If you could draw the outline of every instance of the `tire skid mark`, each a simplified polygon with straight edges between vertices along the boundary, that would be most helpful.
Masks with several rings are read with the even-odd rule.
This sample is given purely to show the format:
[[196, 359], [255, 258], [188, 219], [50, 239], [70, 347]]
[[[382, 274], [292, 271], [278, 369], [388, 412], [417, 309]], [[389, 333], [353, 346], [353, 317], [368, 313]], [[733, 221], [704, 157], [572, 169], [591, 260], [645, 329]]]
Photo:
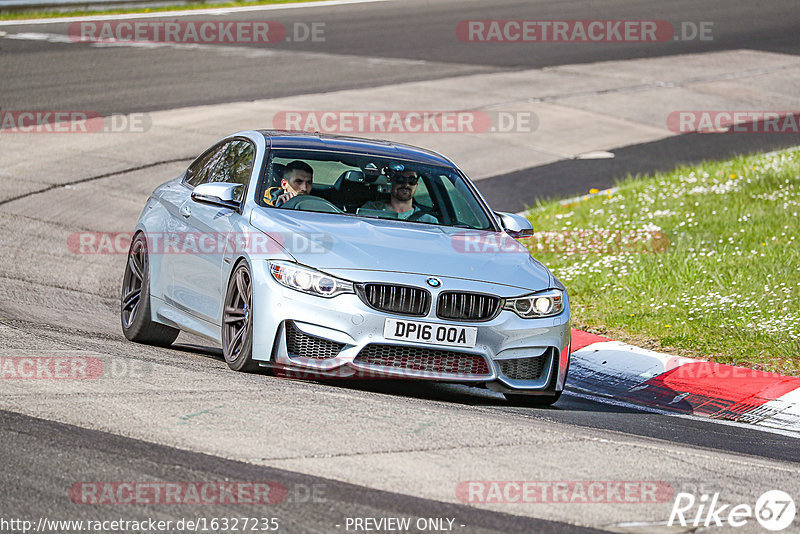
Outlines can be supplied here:
[[112, 177], [142, 170], [168, 164], [190, 161], [197, 156], [188, 156], [154, 162], [124, 169], [101, 174], [68, 182], [53, 185], [34, 191], [6, 199], [0, 200], [0, 206], [19, 200], [57, 189], [89, 182], [105, 178]]

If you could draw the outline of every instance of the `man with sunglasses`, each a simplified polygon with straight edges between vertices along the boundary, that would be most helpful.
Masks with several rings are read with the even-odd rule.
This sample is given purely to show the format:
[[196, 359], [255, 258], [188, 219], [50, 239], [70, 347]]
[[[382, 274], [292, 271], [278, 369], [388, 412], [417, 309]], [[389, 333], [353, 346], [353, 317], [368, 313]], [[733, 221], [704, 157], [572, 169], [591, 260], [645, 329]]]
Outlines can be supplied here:
[[438, 219], [413, 205], [413, 198], [417, 188], [419, 177], [415, 170], [403, 170], [390, 175], [391, 186], [389, 202], [375, 201], [368, 202], [361, 208], [367, 210], [375, 210], [392, 212], [396, 213], [398, 219], [431, 223], [438, 223]]

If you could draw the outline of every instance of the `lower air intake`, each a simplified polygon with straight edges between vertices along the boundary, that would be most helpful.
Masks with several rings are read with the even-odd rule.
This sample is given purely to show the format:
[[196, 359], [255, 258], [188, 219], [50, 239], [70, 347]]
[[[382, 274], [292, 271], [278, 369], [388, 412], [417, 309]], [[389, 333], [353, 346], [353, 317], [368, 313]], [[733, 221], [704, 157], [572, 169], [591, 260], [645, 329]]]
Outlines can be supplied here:
[[354, 361], [357, 364], [388, 367], [416, 371], [447, 374], [453, 374], [477, 376], [489, 375], [490, 371], [487, 363], [483, 357], [475, 354], [449, 351], [438, 349], [378, 344], [370, 344], [363, 348]]
[[503, 360], [497, 361], [504, 376], [513, 380], [537, 380], [541, 378], [544, 371], [546, 362], [550, 361], [546, 353], [538, 357]]
[[303, 332], [291, 321], [286, 321], [286, 334], [287, 350], [290, 356], [294, 356], [315, 359], [330, 359], [336, 357], [345, 345], [321, 338], [309, 335]]

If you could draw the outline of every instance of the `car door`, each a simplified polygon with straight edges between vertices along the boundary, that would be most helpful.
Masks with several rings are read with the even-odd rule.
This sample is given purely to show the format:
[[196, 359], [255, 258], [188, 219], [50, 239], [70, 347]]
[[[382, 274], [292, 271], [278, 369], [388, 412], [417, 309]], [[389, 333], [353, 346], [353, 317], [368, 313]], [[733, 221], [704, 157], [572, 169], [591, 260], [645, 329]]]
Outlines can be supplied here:
[[160, 199], [166, 210], [167, 216], [164, 222], [163, 235], [155, 236], [154, 244], [159, 244], [153, 249], [157, 256], [152, 263], [154, 267], [158, 265], [160, 284], [157, 294], [170, 304], [195, 315], [194, 308], [199, 304], [192, 299], [187, 281], [186, 262], [182, 258], [185, 254], [185, 241], [190, 229], [184, 207], [196, 185], [206, 182], [224, 155], [230, 142], [226, 141], [213, 146], [196, 159], [188, 168], [181, 181], [171, 184], [163, 189]]
[[[180, 213], [189, 229], [186, 237], [187, 253], [179, 255], [178, 263], [180, 272], [184, 275], [182, 297], [186, 306], [191, 308], [198, 317], [215, 324], [220, 324], [222, 303], [227, 283], [221, 275], [226, 261], [230, 262], [233, 255], [233, 243], [238, 243], [246, 236], [237, 236], [237, 221], [241, 216], [238, 210], [197, 202], [189, 197], [180, 208]], [[242, 184], [234, 199], [241, 201], [253, 169], [255, 147], [251, 141], [237, 138], [228, 143], [213, 170], [206, 175], [200, 183], [231, 183]]]

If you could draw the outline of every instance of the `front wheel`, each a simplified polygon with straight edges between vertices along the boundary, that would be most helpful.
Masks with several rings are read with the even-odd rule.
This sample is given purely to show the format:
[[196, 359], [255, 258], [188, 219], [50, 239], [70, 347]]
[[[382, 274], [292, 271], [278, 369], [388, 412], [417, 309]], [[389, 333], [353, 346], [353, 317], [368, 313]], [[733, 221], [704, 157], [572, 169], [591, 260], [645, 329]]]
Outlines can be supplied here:
[[181, 332], [177, 329], [152, 321], [151, 317], [148, 256], [147, 243], [143, 234], [139, 233], [135, 237], [130, 247], [121, 292], [121, 323], [124, 335], [128, 340], [140, 343], [162, 346], [170, 346]]
[[259, 366], [252, 359], [252, 325], [253, 321], [252, 294], [252, 279], [247, 263], [243, 261], [235, 268], [228, 285], [224, 306], [222, 326], [222, 340], [224, 357], [231, 370], [247, 372], [256, 370]]

